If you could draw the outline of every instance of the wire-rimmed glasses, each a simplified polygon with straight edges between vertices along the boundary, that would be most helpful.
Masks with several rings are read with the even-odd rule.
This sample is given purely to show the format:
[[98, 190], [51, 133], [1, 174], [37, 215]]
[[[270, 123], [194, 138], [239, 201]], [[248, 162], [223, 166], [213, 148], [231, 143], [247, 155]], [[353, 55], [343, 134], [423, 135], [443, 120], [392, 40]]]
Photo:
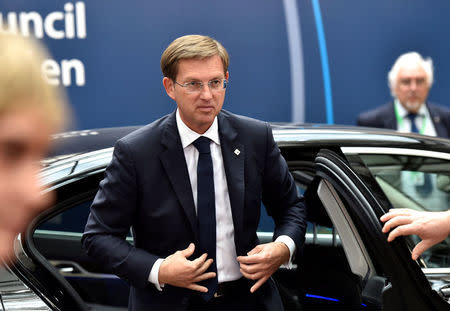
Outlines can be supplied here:
[[[176, 84], [186, 89], [187, 92], [194, 93], [201, 92], [202, 88], [203, 90], [204, 83], [200, 81], [191, 81], [183, 83], [180, 83], [176, 81], [174, 81]], [[207, 85], [211, 91], [220, 91], [225, 90], [228, 84], [228, 80], [224, 79], [214, 79], [209, 81], [208, 81]]]

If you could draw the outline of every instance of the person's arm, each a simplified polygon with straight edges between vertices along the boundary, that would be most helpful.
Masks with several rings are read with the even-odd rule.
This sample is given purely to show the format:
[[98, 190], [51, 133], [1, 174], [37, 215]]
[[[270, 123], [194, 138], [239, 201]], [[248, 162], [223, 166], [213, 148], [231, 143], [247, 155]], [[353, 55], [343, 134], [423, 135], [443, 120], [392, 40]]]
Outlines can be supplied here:
[[384, 233], [391, 231], [388, 236], [388, 241], [391, 242], [398, 236], [413, 235], [417, 235], [423, 240], [415, 246], [412, 253], [412, 259], [415, 260], [426, 250], [432, 246], [444, 240], [450, 233], [450, 211], [438, 212], [424, 212], [408, 209], [391, 209], [388, 213], [382, 216], [380, 220], [385, 223], [382, 229]]
[[153, 265], [159, 257], [132, 245], [126, 241], [126, 237], [130, 230], [136, 209], [137, 188], [136, 181], [136, 172], [128, 145], [124, 142], [118, 141], [115, 146], [112, 160], [105, 173], [105, 178], [101, 181], [99, 189], [93, 202], [82, 240], [83, 245], [89, 255], [109, 271], [130, 282], [133, 286], [142, 288], [148, 285], [148, 276]]
[[[278, 269], [281, 264], [287, 264], [292, 256], [288, 240], [292, 240], [297, 251], [301, 251], [303, 246], [306, 227], [306, 213], [303, 200], [298, 195], [296, 185], [290, 173], [285, 160], [281, 155], [280, 151], [273, 138], [272, 132], [269, 125], [267, 125], [267, 148], [265, 164], [265, 170], [263, 182], [263, 202], [269, 213], [273, 218], [275, 223], [274, 238], [276, 238], [275, 242], [258, 245], [254, 248], [245, 256], [239, 256], [238, 258], [243, 276], [257, 282], [251, 287], [251, 292], [255, 291], [268, 280], [271, 275]], [[287, 236], [288, 241], [284, 240]]]
[[115, 146], [113, 158], [105, 173], [105, 178], [100, 184], [99, 190], [94, 200], [82, 240], [83, 245], [89, 255], [108, 270], [128, 281], [134, 286], [144, 288], [150, 281], [160, 290], [160, 284], [167, 284], [205, 292], [208, 288], [195, 284], [199, 281], [216, 276], [214, 273], [204, 273], [213, 260], [207, 258], [205, 254], [192, 260], [188, 259], [193, 253], [195, 248], [193, 244], [183, 250], [178, 251], [161, 261], [159, 257], [143, 249], [133, 246], [125, 240], [132, 224], [135, 211], [137, 194], [136, 173], [131, 154], [126, 143], [119, 141]]

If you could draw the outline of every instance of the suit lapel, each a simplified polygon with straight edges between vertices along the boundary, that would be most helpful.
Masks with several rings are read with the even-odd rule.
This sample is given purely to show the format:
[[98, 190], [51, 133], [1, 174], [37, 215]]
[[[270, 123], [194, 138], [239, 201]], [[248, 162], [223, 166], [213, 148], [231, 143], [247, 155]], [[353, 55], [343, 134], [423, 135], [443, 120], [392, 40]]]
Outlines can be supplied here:
[[435, 128], [437, 136], [439, 137], [448, 138], [448, 135], [447, 130], [441, 119], [440, 115], [439, 114], [434, 108], [433, 106], [427, 105], [427, 108], [429, 112], [431, 120]]
[[233, 126], [228, 117], [221, 112], [218, 117], [219, 134], [224, 165], [232, 213], [235, 237], [235, 241], [236, 249], [239, 255], [239, 246], [238, 242], [241, 241], [240, 237], [243, 231], [243, 223], [244, 201], [245, 188], [244, 175], [245, 149], [243, 144], [239, 142], [239, 138], [236, 130]]
[[176, 124], [175, 113], [172, 113], [168, 119], [162, 134], [162, 138], [161, 142], [167, 149], [160, 154], [160, 159], [181, 205], [190, 223], [195, 236], [197, 237], [196, 213], [188, 171], [185, 158]]

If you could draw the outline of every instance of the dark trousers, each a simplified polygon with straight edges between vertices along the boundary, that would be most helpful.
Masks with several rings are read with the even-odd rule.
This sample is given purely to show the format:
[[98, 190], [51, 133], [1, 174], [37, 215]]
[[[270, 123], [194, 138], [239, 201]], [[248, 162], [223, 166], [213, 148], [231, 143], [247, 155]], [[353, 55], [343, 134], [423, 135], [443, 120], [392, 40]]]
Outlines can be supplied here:
[[190, 311], [208, 310], [215, 311], [258, 311], [262, 310], [256, 294], [250, 293], [251, 283], [247, 280], [243, 278], [239, 280], [219, 284], [218, 297], [214, 297], [206, 302], [200, 296], [194, 295], [191, 297], [188, 309]]

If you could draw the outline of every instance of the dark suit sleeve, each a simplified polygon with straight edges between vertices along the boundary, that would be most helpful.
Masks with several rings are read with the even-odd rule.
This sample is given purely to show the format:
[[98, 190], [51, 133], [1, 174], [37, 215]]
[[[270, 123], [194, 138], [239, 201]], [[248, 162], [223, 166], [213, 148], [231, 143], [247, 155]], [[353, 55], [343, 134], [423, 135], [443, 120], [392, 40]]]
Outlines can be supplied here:
[[132, 159], [132, 155], [125, 143], [119, 141], [115, 147], [112, 160], [105, 173], [105, 178], [101, 181], [99, 189], [91, 207], [91, 212], [88, 219], [82, 241], [87, 253], [106, 268], [137, 287], [145, 287], [148, 283], [149, 273], [157, 257], [143, 250], [133, 246], [125, 240], [132, 224], [136, 208], [138, 196], [138, 190], [135, 170]]
[[357, 119], [356, 125], [359, 126], [369, 126], [370, 123], [369, 122], [367, 119], [366, 115], [364, 114], [360, 114]]
[[281, 235], [286, 235], [292, 238], [297, 248], [297, 252], [302, 250], [305, 238], [306, 226], [306, 210], [303, 198], [299, 197], [295, 183], [285, 160], [282, 156], [278, 147], [274, 140], [272, 132], [269, 124], [267, 124], [267, 147], [264, 176], [263, 181], [263, 193], [262, 200], [269, 214], [273, 217], [275, 224], [274, 239]]
[[397, 128], [397, 123], [395, 115], [394, 104], [393, 102], [389, 102], [376, 108], [362, 113], [358, 116], [357, 121], [357, 125], [360, 126], [391, 129], [396, 130]]
[[427, 107], [429, 111], [432, 121], [436, 131], [437, 136], [445, 138], [450, 138], [450, 110], [446, 107], [430, 103], [427, 103]]
[[371, 111], [360, 114], [357, 119], [357, 125], [360, 126], [373, 127], [377, 128], [381, 128], [383, 127], [382, 120], [375, 111]]

